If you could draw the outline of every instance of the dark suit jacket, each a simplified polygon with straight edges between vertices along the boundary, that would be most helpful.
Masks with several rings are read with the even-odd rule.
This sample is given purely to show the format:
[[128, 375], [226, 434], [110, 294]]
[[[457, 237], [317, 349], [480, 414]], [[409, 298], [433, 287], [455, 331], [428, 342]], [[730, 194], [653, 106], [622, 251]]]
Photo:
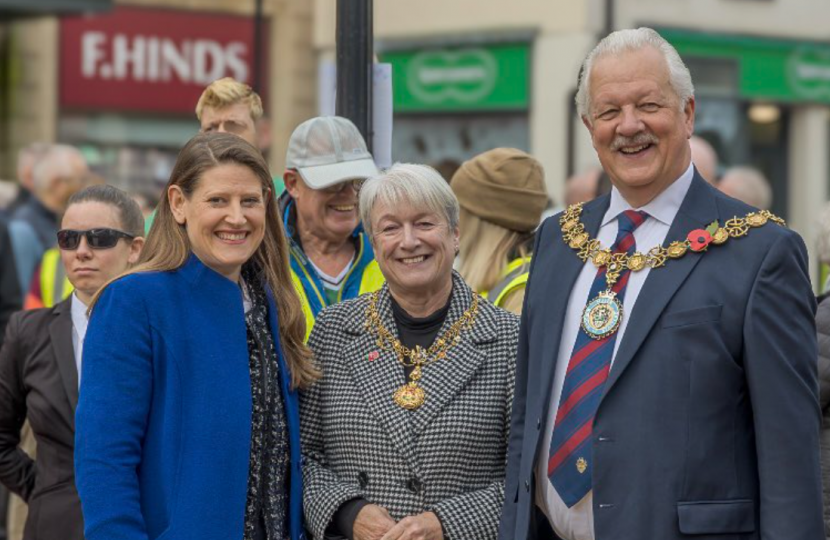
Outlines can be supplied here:
[[[8, 325], [4, 345], [0, 353], [0, 482], [29, 503], [29, 512], [23, 540], [83, 540], [83, 526], [80, 502], [75, 488], [73, 460], [74, 444], [74, 413], [78, 398], [78, 378], [72, 342], [71, 298], [51, 308], [14, 313]], [[18, 449], [20, 428], [28, 417], [38, 444], [37, 460], [33, 461]]]
[[0, 348], [2, 344], [6, 326], [11, 315], [22, 307], [23, 300], [18, 281], [13, 248], [9, 234], [7, 224], [4, 219], [0, 218]]
[[[819, 454], [820, 415], [816, 371], [815, 301], [809, 281], [806, 250], [798, 234], [771, 223], [699, 254], [694, 252], [651, 271], [639, 295], [607, 381], [592, 431], [594, 524], [596, 540], [681, 540], [692, 535], [699, 540], [823, 540]], [[562, 241], [558, 218], [547, 220], [539, 232], [522, 318], [504, 507], [499, 539], [535, 538], [532, 524], [537, 517], [534, 482], [534, 473], [539, 453], [548, 451], [539, 444], [549, 409], [554, 371], [569, 294], [584, 263]], [[664, 243], [684, 239], [689, 231], [749, 213], [751, 208], [719, 193], [696, 175]], [[605, 196], [585, 205], [582, 218], [588, 232], [595, 238], [610, 198]]]

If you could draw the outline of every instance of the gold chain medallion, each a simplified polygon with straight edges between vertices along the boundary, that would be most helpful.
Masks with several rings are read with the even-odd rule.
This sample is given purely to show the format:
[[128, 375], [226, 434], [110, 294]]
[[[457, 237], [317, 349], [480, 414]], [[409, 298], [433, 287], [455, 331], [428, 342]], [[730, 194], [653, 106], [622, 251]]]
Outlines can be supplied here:
[[745, 237], [752, 228], [761, 227], [770, 222], [786, 227], [786, 221], [766, 210], [749, 213], [743, 218], [733, 217], [722, 226], [716, 221], [704, 228], [691, 231], [685, 240], [671, 242], [667, 248], [657, 245], [644, 254], [638, 251], [630, 255], [626, 253], [614, 253], [609, 249], [603, 247], [599, 241], [590, 237], [581, 221], [582, 202], [568, 207], [560, 218], [562, 237], [565, 243], [577, 252], [580, 259], [584, 261], [590, 260], [598, 268], [606, 268], [607, 290], [589, 300], [582, 313], [581, 327], [591, 338], [600, 340], [614, 334], [618, 329], [624, 316], [622, 302], [617, 298], [613, 288], [624, 270], [637, 272], [647, 268], [655, 269], [664, 267], [669, 259], [680, 259], [690, 252], [701, 253], [706, 251], [710, 245], [722, 245], [730, 239]]
[[403, 345], [382, 323], [377, 307], [379, 291], [375, 291], [370, 297], [366, 312], [367, 319], [365, 325], [367, 330], [377, 336], [377, 346], [382, 350], [394, 352], [399, 362], [407, 367], [414, 367], [409, 376], [410, 381], [397, 389], [393, 395], [394, 402], [399, 406], [408, 410], [413, 410], [422, 406], [426, 398], [426, 393], [418, 382], [421, 378], [423, 367], [446, 357], [447, 350], [461, 342], [461, 332], [472, 327], [478, 314], [479, 296], [473, 291], [471, 305], [452, 326], [427, 349], [417, 346], [411, 349]]
[[412, 410], [419, 408], [425, 402], [425, 391], [413, 381], [400, 387], [394, 394], [393, 398], [396, 404], [405, 409]]

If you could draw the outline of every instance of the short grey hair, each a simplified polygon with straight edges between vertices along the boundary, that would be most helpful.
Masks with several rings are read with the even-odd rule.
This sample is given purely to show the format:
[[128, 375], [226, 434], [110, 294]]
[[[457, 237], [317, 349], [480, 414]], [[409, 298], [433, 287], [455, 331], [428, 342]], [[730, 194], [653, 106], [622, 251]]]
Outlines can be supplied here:
[[581, 73], [575, 100], [579, 117], [590, 119], [589, 113], [590, 107], [590, 81], [591, 71], [596, 60], [607, 55], [618, 55], [624, 52], [636, 51], [650, 46], [660, 52], [666, 61], [670, 77], [670, 84], [680, 100], [680, 108], [684, 110], [687, 104], [694, 96], [694, 88], [690, 72], [674, 47], [657, 32], [650, 28], [642, 27], [635, 29], [619, 30], [608, 35], [591, 51], [582, 64]]
[[376, 176], [369, 178], [360, 189], [359, 200], [360, 215], [364, 229], [369, 236], [373, 236], [371, 217], [373, 208], [378, 204], [385, 204], [392, 207], [405, 204], [433, 212], [445, 218], [451, 231], [457, 229], [459, 222], [459, 202], [446, 180], [433, 168], [425, 165], [402, 163], [397, 163], [387, 170]]
[[[81, 175], [88, 172], [86, 160], [78, 149], [68, 145], [58, 144], [51, 146], [34, 166], [33, 171], [34, 186], [36, 191], [41, 191], [49, 189], [53, 180], [62, 176], [73, 175]], [[74, 170], [78, 164], [83, 166], [78, 170]]]

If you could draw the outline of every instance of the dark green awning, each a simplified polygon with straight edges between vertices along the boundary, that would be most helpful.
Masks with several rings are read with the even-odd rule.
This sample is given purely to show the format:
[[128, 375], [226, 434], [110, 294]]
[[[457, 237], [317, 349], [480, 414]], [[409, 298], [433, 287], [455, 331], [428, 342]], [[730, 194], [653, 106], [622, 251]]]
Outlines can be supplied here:
[[0, 0], [0, 13], [10, 15], [64, 14], [82, 12], [98, 11], [111, 9], [113, 4], [112, 0]]

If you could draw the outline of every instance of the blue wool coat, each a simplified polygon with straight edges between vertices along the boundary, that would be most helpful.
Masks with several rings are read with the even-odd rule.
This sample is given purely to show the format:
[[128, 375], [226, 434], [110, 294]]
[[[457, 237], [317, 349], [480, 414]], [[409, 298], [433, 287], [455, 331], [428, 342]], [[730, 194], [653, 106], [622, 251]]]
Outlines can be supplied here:
[[[192, 257], [177, 271], [133, 274], [115, 282], [107, 288], [94, 308], [84, 346], [80, 395], [76, 416], [76, 482], [82, 504], [87, 540], [118, 540], [182, 539], [219, 540], [242, 539], [249, 469], [252, 403], [245, 321], [240, 287]], [[302, 540], [302, 484], [297, 393], [289, 388], [290, 378], [279, 341], [277, 314], [273, 298], [269, 293], [270, 325], [277, 345], [290, 447], [289, 526], [292, 540]]]

